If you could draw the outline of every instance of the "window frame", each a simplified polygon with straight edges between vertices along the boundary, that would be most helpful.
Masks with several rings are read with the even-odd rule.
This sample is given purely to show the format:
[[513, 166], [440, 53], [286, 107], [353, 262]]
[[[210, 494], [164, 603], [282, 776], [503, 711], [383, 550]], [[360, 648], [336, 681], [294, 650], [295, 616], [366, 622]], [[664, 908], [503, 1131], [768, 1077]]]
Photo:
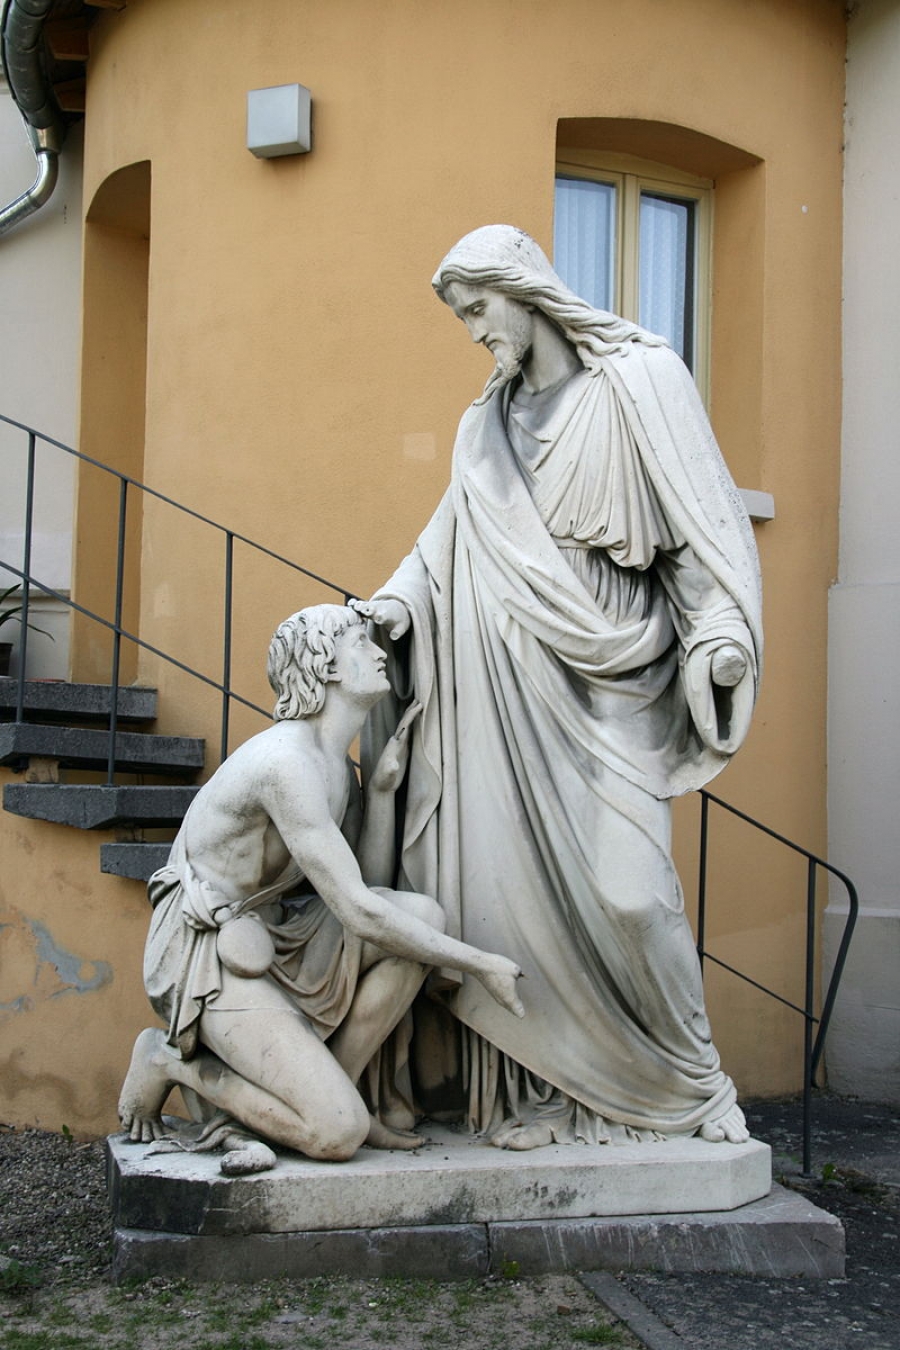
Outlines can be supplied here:
[[640, 206], [642, 193], [694, 202], [694, 289], [693, 377], [705, 403], [709, 402], [712, 317], [712, 248], [714, 193], [713, 180], [696, 176], [657, 162], [624, 154], [562, 147], [557, 154], [553, 188], [558, 177], [606, 183], [616, 188], [616, 255], [613, 271], [615, 294], [612, 308], [618, 315], [639, 323], [639, 274]]

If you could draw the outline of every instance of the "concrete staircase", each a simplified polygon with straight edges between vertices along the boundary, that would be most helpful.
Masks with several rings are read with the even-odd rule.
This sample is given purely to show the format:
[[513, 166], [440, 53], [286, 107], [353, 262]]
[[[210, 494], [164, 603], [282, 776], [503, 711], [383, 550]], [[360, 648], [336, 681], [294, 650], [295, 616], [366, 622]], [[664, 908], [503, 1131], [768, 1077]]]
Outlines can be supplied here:
[[[100, 846], [101, 871], [144, 881], [167, 860], [171, 840], [198, 788], [191, 783], [203, 766], [205, 748], [203, 739], [155, 735], [147, 729], [155, 721], [157, 706], [156, 690], [144, 688], [119, 688], [116, 702], [115, 783], [90, 781], [91, 776], [107, 771], [109, 746], [110, 686], [26, 680], [23, 712], [29, 721], [15, 722], [18, 680], [0, 677], [0, 764], [23, 774], [24, 781], [4, 786], [3, 809], [20, 816], [87, 829], [116, 829], [119, 839]], [[163, 781], [119, 782], [120, 776]], [[166, 837], [146, 839], [148, 830]]]

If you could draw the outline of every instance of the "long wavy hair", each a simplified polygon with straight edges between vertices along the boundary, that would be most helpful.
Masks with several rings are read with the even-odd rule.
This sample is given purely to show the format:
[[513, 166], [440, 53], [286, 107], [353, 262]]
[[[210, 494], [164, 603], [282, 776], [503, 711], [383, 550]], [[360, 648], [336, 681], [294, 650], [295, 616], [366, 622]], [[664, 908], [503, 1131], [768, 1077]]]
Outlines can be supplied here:
[[295, 720], [311, 716], [320, 711], [324, 704], [327, 684], [336, 678], [335, 669], [336, 639], [351, 627], [365, 622], [351, 608], [329, 604], [322, 604], [299, 611], [282, 622], [274, 633], [269, 646], [267, 665], [268, 680], [277, 697], [273, 715], [276, 720]]
[[[539, 309], [555, 324], [574, 347], [583, 365], [590, 371], [597, 371], [600, 358], [615, 352], [627, 352], [629, 345], [637, 343], [655, 347], [668, 345], [664, 339], [610, 312], [596, 309], [569, 289], [557, 274], [539, 245], [522, 230], [506, 225], [489, 225], [469, 233], [452, 248], [442, 261], [431, 283], [441, 300], [449, 304], [446, 289], [451, 282], [491, 288], [519, 302]], [[498, 366], [486, 384], [481, 401], [510, 379]]]

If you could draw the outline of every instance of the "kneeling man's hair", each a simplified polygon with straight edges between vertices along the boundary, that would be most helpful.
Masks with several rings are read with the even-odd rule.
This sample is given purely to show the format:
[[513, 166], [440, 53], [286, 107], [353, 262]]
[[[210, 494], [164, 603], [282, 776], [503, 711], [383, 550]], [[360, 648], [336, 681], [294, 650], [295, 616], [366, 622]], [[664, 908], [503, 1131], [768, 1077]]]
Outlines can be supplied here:
[[362, 624], [364, 619], [348, 607], [324, 604], [299, 611], [282, 622], [274, 634], [268, 652], [267, 673], [270, 685], [278, 697], [274, 710], [274, 720], [294, 720], [310, 716], [318, 712], [324, 704], [327, 683], [334, 680], [335, 640], [350, 627]]

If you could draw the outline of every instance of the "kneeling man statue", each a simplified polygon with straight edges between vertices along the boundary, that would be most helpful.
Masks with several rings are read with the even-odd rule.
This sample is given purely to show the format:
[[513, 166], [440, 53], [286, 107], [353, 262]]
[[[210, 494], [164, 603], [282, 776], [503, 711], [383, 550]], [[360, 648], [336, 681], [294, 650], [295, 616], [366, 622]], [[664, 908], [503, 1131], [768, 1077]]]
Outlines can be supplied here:
[[322, 604], [287, 618], [269, 645], [268, 675], [277, 696], [274, 724], [238, 748], [199, 791], [185, 818], [166, 866], [150, 878], [149, 893], [154, 911], [145, 953], [144, 978], [149, 998], [167, 1029], [147, 1028], [138, 1036], [118, 1107], [123, 1128], [135, 1142], [163, 1139], [162, 1105], [173, 1086], [180, 1086], [193, 1113], [205, 1119], [205, 1142], [226, 1147], [221, 1169], [230, 1173], [262, 1170], [276, 1161], [267, 1141], [322, 1160], [345, 1161], [363, 1144], [385, 1148], [415, 1148], [421, 1139], [371, 1116], [356, 1085], [366, 1065], [401, 1020], [433, 965], [473, 975], [507, 1011], [523, 1016], [515, 984], [521, 972], [513, 962], [446, 936], [442, 909], [427, 895], [387, 889], [394, 863], [394, 795], [407, 767], [409, 730], [420, 709], [414, 704], [399, 723], [366, 784], [365, 808], [348, 752], [370, 709], [388, 690], [384, 655], [368, 636], [364, 620], [350, 608]]

